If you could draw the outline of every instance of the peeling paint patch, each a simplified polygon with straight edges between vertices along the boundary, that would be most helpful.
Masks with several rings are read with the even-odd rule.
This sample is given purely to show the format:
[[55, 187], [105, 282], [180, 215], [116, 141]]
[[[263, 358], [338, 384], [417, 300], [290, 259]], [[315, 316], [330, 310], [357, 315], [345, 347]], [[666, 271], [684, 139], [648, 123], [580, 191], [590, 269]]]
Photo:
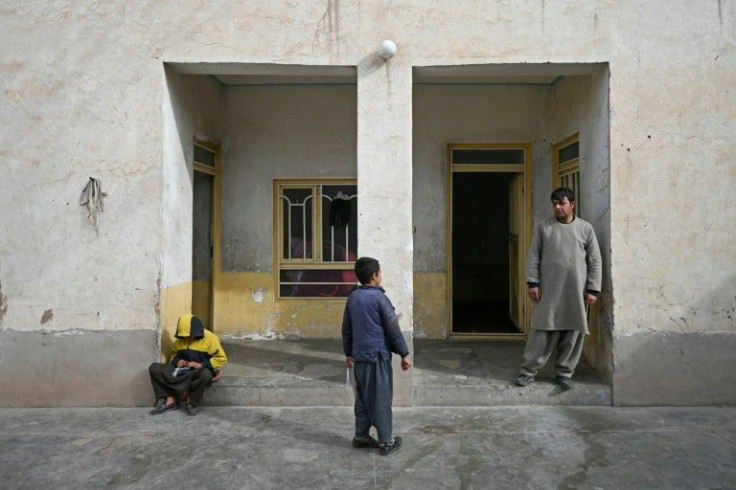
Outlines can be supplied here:
[[221, 274], [215, 286], [216, 291], [214, 303], [216, 332], [222, 339], [224, 334], [246, 337], [254, 335], [264, 338], [273, 338], [277, 335], [289, 337], [293, 335], [302, 338], [339, 338], [345, 299], [297, 300], [279, 301], [273, 286], [273, 276], [271, 272], [265, 273], [243, 272]]
[[47, 323], [53, 319], [53, 311], [52, 309], [48, 309], [46, 310], [45, 310], [41, 318], [41, 323], [42, 325]]
[[272, 331], [269, 331], [264, 334], [257, 333], [240, 335], [236, 334], [226, 333], [220, 334], [221, 340], [249, 340], [253, 341], [262, 340], [288, 340], [291, 338], [287, 335], [282, 333], [276, 333]]
[[65, 331], [42, 331], [41, 333], [44, 335], [50, 335], [56, 337], [76, 336], [80, 336], [85, 335], [85, 332], [78, 330], [67, 330]]

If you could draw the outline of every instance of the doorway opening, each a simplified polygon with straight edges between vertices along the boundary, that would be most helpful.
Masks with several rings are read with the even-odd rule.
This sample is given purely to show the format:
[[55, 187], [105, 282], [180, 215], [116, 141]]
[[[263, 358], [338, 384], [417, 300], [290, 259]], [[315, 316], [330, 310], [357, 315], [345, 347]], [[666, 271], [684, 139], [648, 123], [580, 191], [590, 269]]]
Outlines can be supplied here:
[[525, 145], [451, 145], [449, 149], [450, 169], [449, 257], [450, 283], [450, 323], [452, 336], [483, 336], [523, 338], [526, 332], [523, 258], [525, 253], [527, 222], [526, 203], [524, 198], [529, 148]]
[[216, 149], [201, 143], [195, 143], [193, 149], [193, 177], [192, 260], [192, 314], [198, 317], [203, 323], [206, 329], [213, 330], [213, 321], [215, 253], [216, 227], [216, 182], [218, 170], [218, 155]]
[[508, 185], [514, 173], [453, 173], [453, 228], [452, 232], [453, 248], [453, 313], [452, 324], [454, 333], [519, 333], [518, 326], [513, 323], [509, 309], [509, 220]]

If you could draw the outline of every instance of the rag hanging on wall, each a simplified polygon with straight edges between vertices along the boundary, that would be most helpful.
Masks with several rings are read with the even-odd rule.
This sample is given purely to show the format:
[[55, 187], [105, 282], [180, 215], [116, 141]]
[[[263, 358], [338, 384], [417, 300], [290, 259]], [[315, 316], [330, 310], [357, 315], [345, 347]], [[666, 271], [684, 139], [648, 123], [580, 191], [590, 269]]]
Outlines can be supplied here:
[[103, 203], [102, 198], [106, 196], [106, 193], [102, 192], [100, 180], [90, 177], [80, 196], [80, 205], [86, 206], [88, 213], [87, 217], [93, 226], [97, 234], [99, 235], [98, 225], [99, 221], [99, 215], [103, 210]]

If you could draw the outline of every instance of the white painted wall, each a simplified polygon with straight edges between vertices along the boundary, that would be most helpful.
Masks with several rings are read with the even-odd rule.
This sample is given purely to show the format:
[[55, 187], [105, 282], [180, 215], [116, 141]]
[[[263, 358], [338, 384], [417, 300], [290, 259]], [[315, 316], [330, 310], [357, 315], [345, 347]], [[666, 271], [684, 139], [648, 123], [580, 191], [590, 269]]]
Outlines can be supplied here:
[[222, 200], [223, 208], [222, 266], [224, 271], [272, 271], [273, 251], [273, 179], [338, 178], [356, 178], [356, 84], [343, 85], [292, 85], [226, 87], [224, 91], [223, 194]]
[[[31, 1], [2, 7], [3, 126], [17, 129], [3, 133], [3, 165], [7, 190], [0, 205], [19, 212], [3, 214], [1, 282], [10, 305], [4, 321], [13, 328], [41, 328], [39, 320], [44, 310], [56, 307], [54, 321], [59, 328], [113, 328], [153, 324], [161, 226], [162, 198], [150, 199], [162, 185], [161, 61], [205, 61], [304, 63], [355, 65], [375, 50], [378, 40], [390, 37], [400, 46], [397, 60], [415, 66], [502, 62], [610, 61], [611, 71], [611, 138], [613, 219], [614, 283], [643, 274], [652, 281], [642, 286], [654, 296], [638, 294], [638, 288], [622, 288], [619, 329], [733, 332], [735, 328], [728, 316], [733, 299], [728, 292], [734, 280], [729, 247], [733, 232], [719, 224], [733, 221], [735, 211], [724, 198], [732, 187], [734, 98], [729, 88], [734, 80], [734, 3], [728, 2], [661, 1], [644, 5], [599, 1], [580, 3], [571, 0], [558, 2], [511, 2], [458, 4], [454, 2], [399, 2], [390, 6], [365, 1], [359, 5], [305, 2], [287, 9], [280, 1], [265, 4], [197, 5], [196, 15], [174, 2], [95, 6]], [[73, 204], [90, 173], [100, 177], [109, 193], [100, 239], [92, 238], [79, 208]], [[143, 274], [105, 274], [95, 282], [92, 264], [101, 257], [118, 257], [129, 270], [148, 263]], [[707, 199], [690, 199], [686, 209], [692, 226], [682, 227], [678, 213], [659, 211], [679, 208], [683, 195], [690, 195], [692, 181], [711, 191]], [[99, 288], [115, 299], [114, 306], [94, 299]], [[665, 243], [674, 249], [671, 254], [656, 254]], [[693, 287], [679, 288], [685, 279]]]
[[[54, 334], [69, 331], [152, 329], [156, 327], [162, 217], [161, 130], [162, 71], [160, 61], [151, 56], [137, 56], [120, 42], [126, 35], [124, 25], [110, 20], [123, 15], [123, 5], [98, 5], [93, 13], [83, 5], [14, 2], [0, 6], [0, 126], [0, 248], [0, 294], [6, 297], [0, 327], [20, 331], [47, 331]], [[85, 209], [79, 205], [80, 194], [89, 177], [100, 179], [105, 197], [97, 235], [87, 219]]]
[[452, 143], [532, 143], [535, 209], [537, 201], [537, 182], [542, 182], [547, 171], [541, 167], [548, 161], [549, 152], [545, 140], [551, 114], [551, 88], [545, 85], [535, 86], [457, 85], [415, 85], [413, 89], [413, 153], [414, 181], [413, 218], [416, 231], [414, 238], [415, 270], [419, 272], [445, 271], [447, 264], [447, 144]]
[[164, 209], [163, 234], [162, 273], [161, 287], [166, 288], [189, 282], [192, 278], [192, 266], [193, 146], [195, 139], [219, 144], [222, 128], [222, 92], [219, 84], [214, 78], [205, 76], [180, 75], [170, 68], [166, 74], [165, 96], [163, 102], [164, 120], [163, 203]]
[[[358, 67], [358, 126], [357, 155], [359, 202], [358, 255], [376, 257], [381, 263], [383, 286], [392, 301], [409, 349], [413, 352], [412, 338], [413, 324], [413, 287], [412, 184], [413, 180], [412, 157], [412, 70], [410, 65], [394, 59], [386, 61], [374, 54], [364, 59]], [[396, 403], [405, 405], [411, 403], [413, 371], [395, 378]], [[400, 360], [396, 355], [393, 360], [394, 369], [398, 371]]]
[[[598, 370], [607, 376], [611, 375], [612, 365], [611, 335], [613, 324], [613, 294], [611, 282], [610, 211], [610, 169], [608, 79], [609, 73], [607, 67], [601, 66], [591, 76], [563, 78], [553, 87], [553, 113], [550, 126], [550, 141], [556, 143], [575, 133], [579, 133], [581, 193], [578, 197], [583, 205], [583, 218], [593, 225], [600, 245], [603, 262], [603, 282], [598, 304], [598, 334], [586, 341], [585, 352], [588, 361]], [[544, 209], [551, 215], [548, 192]]]
[[[459, 2], [452, 0], [416, 0], [348, 2], [292, 1], [181, 4], [174, 1], [109, 3], [25, 1], [0, 5], [0, 125], [7, 129], [0, 134], [0, 284], [2, 297], [0, 325], [4, 330], [56, 332], [135, 329], [156, 330], [159, 277], [173, 283], [185, 272], [163, 264], [178, 232], [164, 224], [167, 194], [163, 191], [171, 132], [165, 125], [163, 62], [268, 63], [369, 66], [379, 40], [391, 37], [399, 47], [392, 64], [400, 72], [364, 72], [356, 119], [384, 127], [365, 140], [388, 141], [403, 162], [416, 145], [408, 142], [412, 101], [406, 84], [411, 66], [505, 63], [608, 62], [610, 69], [611, 282], [614, 296], [614, 345], [643, 346], [642, 339], [651, 339], [644, 358], [659, 351], [659, 332], [682, 336], [683, 349], [703, 336], [718, 336], [717, 346], [733, 342], [736, 275], [733, 254], [736, 212], [730, 197], [735, 186], [736, 106], [732, 88], [736, 83], [736, 3], [729, 1], [660, 0], [649, 2], [594, 0]], [[94, 234], [76, 200], [89, 175], [100, 178], [107, 194], [98, 237]], [[443, 263], [442, 256], [417, 250], [417, 269]], [[387, 236], [407, 223], [405, 208], [384, 230]], [[618, 356], [625, 364], [643, 357], [627, 347]], [[691, 371], [692, 386], [701, 387], [707, 371]], [[396, 242], [409, 258], [411, 245], [402, 232]], [[635, 386], [637, 377], [618, 379], [622, 386]], [[32, 354], [40, 341], [36, 337], [24, 347]], [[262, 266], [261, 256], [237, 260]], [[434, 225], [417, 223], [418, 233]], [[399, 268], [411, 265], [411, 258], [399, 262]], [[661, 355], [677, 359], [676, 349]], [[376, 114], [368, 101], [379, 100]]]

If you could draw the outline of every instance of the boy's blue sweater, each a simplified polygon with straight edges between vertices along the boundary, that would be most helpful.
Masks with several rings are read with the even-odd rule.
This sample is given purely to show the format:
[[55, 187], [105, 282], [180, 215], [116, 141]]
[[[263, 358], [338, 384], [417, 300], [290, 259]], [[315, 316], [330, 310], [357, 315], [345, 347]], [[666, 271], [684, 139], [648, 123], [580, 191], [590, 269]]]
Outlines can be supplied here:
[[360, 286], [349, 295], [346, 303], [342, 327], [343, 348], [346, 357], [352, 357], [354, 361], [362, 361], [375, 362], [379, 359], [390, 359], [392, 352], [404, 357], [410, 353], [401, 333], [394, 307], [382, 288], [378, 286]]

